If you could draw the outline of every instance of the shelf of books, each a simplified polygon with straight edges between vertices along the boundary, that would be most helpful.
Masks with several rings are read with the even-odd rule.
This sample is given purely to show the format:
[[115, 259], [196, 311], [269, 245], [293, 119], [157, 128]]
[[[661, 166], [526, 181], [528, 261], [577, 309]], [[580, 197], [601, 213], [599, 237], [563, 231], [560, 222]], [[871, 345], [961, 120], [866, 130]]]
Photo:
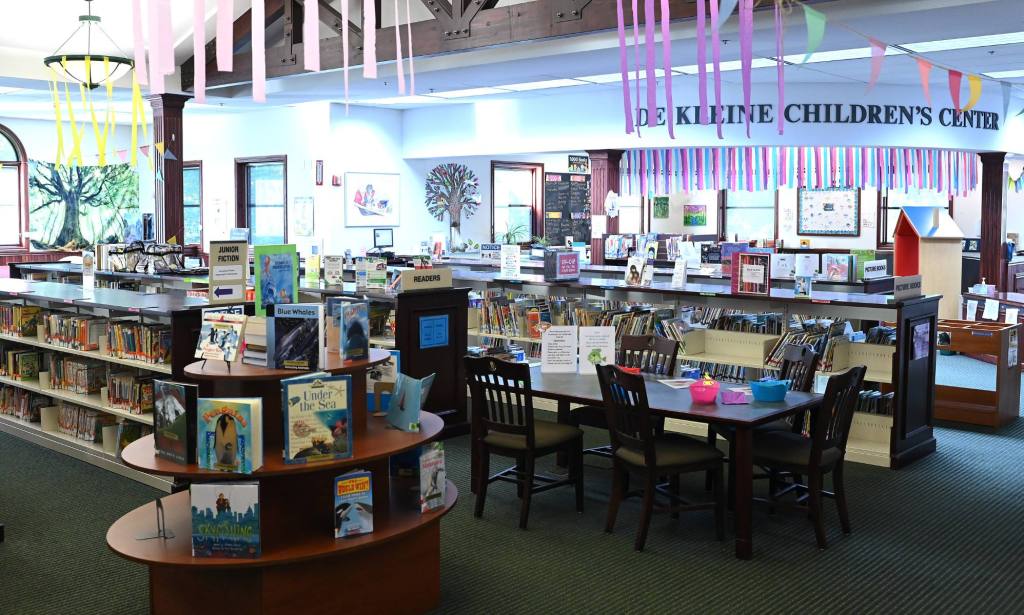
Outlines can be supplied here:
[[[934, 332], [938, 297], [923, 297], [897, 302], [886, 296], [813, 291], [808, 299], [796, 297], [792, 291], [773, 288], [768, 296], [740, 295], [690, 284], [678, 288], [656, 283], [649, 287], [610, 286], [590, 280], [546, 284], [533, 280], [538, 295], [523, 294], [520, 285], [474, 273], [477, 291], [471, 298], [471, 312], [480, 322], [470, 333], [482, 347], [476, 350], [521, 359], [539, 358], [542, 330], [549, 325], [615, 326], [616, 337], [654, 333], [681, 341], [677, 369], [695, 368], [724, 382], [739, 383], [778, 371], [787, 343], [810, 344], [819, 354], [819, 393], [827, 377], [861, 364], [867, 367], [865, 393], [889, 396], [889, 403], [856, 413], [846, 456], [852, 461], [897, 468], [935, 449], [931, 423], [935, 362], [933, 345], [927, 346], [926, 328]], [[670, 421], [666, 427], [695, 435], [706, 435], [707, 426], [696, 422]]]

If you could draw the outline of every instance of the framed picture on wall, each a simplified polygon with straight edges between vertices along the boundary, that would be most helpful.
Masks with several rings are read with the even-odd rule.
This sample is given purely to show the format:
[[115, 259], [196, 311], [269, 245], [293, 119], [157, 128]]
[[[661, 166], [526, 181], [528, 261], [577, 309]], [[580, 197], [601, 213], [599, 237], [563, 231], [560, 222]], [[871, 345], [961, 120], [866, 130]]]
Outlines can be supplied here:
[[860, 237], [860, 191], [856, 189], [839, 188], [817, 189], [801, 188], [798, 194], [797, 219], [797, 235]]
[[689, 204], [683, 206], [683, 222], [684, 226], [704, 226], [707, 222], [707, 205], [693, 205]]
[[399, 227], [399, 210], [400, 174], [351, 172], [345, 174], [345, 200], [344, 211], [346, 227]]

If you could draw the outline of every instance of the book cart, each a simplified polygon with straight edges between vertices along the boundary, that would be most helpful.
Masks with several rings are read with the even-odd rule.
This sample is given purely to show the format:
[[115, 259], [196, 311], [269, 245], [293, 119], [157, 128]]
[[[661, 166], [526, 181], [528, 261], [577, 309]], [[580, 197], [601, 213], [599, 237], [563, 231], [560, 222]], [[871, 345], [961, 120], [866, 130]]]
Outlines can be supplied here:
[[1015, 421], [1019, 415], [1020, 405], [1021, 365], [1019, 347], [1021, 324], [989, 321], [941, 319], [938, 324], [938, 348], [943, 351], [956, 352], [974, 356], [986, 356], [994, 360], [996, 380], [994, 390], [943, 385], [936, 385], [935, 418], [939, 420], [998, 428]]
[[[656, 281], [651, 287], [627, 287], [620, 281], [583, 278], [573, 282], [545, 282], [541, 276], [522, 275], [519, 281], [501, 280], [491, 273], [463, 271], [453, 277], [478, 291], [495, 291], [518, 296], [559, 297], [589, 300], [640, 303], [677, 309], [686, 306], [716, 307], [750, 313], [780, 313], [788, 323], [793, 315], [846, 319], [858, 324], [886, 322], [896, 328], [896, 345], [857, 343], [845, 344], [835, 353], [829, 374], [839, 373], [855, 365], [867, 365], [867, 382], [885, 392], [895, 392], [893, 416], [856, 412], [847, 450], [847, 460], [896, 469], [936, 450], [932, 426], [936, 359], [935, 341], [938, 296], [925, 296], [894, 303], [891, 296], [814, 291], [811, 299], [797, 298], [789, 289], [772, 289], [770, 296], [737, 296], [717, 285], [689, 284], [680, 290]], [[758, 372], [772, 368], [767, 363], [769, 353], [781, 336], [747, 332], [696, 329], [685, 334], [679, 362], [739, 366]], [[470, 339], [502, 339], [540, 344], [537, 338], [488, 332], [482, 328], [470, 330]], [[676, 420], [669, 428], [694, 435], [706, 436], [706, 425]], [[914, 332], [926, 340], [924, 353], [914, 351]]]
[[[185, 366], [191, 361], [205, 300], [188, 297], [183, 293], [150, 294], [121, 290], [97, 288], [89, 294], [79, 285], [16, 279], [0, 279], [0, 297], [10, 303], [41, 306], [43, 313], [86, 314], [102, 318], [137, 319], [140, 324], [169, 324], [171, 332], [171, 350], [170, 363], [154, 363], [115, 356], [96, 350], [78, 350], [50, 343], [35, 335], [20, 336], [0, 333], [0, 340], [27, 348], [35, 348], [60, 355], [81, 357], [105, 363], [109, 369], [133, 369], [137, 372], [172, 378], [183, 378]], [[0, 430], [162, 490], [170, 490], [172, 484], [164, 479], [130, 469], [99, 443], [86, 441], [58, 431], [44, 431], [41, 424], [26, 421], [0, 414]], [[137, 414], [111, 406], [99, 393], [83, 394], [41, 386], [38, 377], [25, 380], [0, 375], [0, 383], [49, 397], [56, 402], [62, 401], [117, 417], [117, 421], [127, 421], [152, 426], [153, 413]]]
[[[233, 363], [230, 372], [222, 362], [196, 362], [187, 367], [185, 376], [199, 383], [201, 397], [262, 396], [264, 465], [250, 475], [205, 470], [155, 457], [153, 436], [147, 436], [129, 445], [122, 454], [126, 464], [140, 471], [195, 481], [258, 481], [261, 516], [261, 556], [255, 559], [199, 558], [191, 556], [191, 515], [188, 491], [161, 498], [167, 526], [175, 538], [140, 540], [136, 539], [156, 530], [156, 504], [150, 503], [121, 516], [107, 531], [107, 544], [119, 556], [149, 566], [151, 612], [158, 615], [208, 613], [213, 605], [230, 605], [231, 613], [295, 613], [308, 609], [328, 613], [426, 612], [437, 607], [440, 593], [440, 520], [454, 505], [459, 494], [451, 481], [447, 481], [444, 506], [428, 513], [419, 513], [419, 481], [389, 478], [389, 457], [429, 442], [440, 434], [444, 422], [434, 414], [422, 413], [420, 433], [408, 433], [389, 428], [384, 418], [367, 415], [366, 406], [365, 370], [388, 359], [387, 352], [373, 348], [367, 361], [343, 363], [336, 353], [329, 355], [326, 372], [352, 375], [353, 423], [353, 456], [342, 460], [305, 464], [285, 464], [282, 457], [283, 427], [280, 380], [301, 373]], [[333, 478], [355, 468], [372, 472], [374, 528], [371, 534], [335, 540]]]

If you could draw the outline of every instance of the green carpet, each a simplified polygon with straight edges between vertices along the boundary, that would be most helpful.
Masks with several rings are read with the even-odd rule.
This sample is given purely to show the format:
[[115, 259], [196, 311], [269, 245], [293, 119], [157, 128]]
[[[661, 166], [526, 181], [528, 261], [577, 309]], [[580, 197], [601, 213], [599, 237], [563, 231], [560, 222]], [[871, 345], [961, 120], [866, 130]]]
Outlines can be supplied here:
[[[809, 522], [797, 515], [756, 511], [754, 521], [755, 556], [751, 562], [735, 561], [732, 541], [715, 542], [710, 513], [692, 513], [677, 521], [656, 515], [643, 554], [632, 551], [638, 504], [624, 503], [614, 535], [602, 533], [609, 474], [595, 462], [587, 467], [587, 511], [581, 516], [574, 512], [571, 490], [556, 490], [535, 496], [528, 532], [517, 529], [518, 507], [513, 485], [492, 485], [483, 519], [474, 519], [468, 487], [468, 439], [448, 441], [449, 476], [462, 491], [462, 499], [442, 525], [442, 613], [671, 613], [748, 612], [768, 613], [1019, 612], [1024, 596], [1020, 580], [1024, 559], [1018, 538], [1024, 504], [1020, 467], [1024, 466], [1024, 421], [995, 434], [938, 429], [939, 452], [899, 472], [855, 464], [847, 465], [853, 535], [842, 537], [833, 505], [826, 501], [829, 550], [818, 551]], [[0, 614], [145, 614], [148, 601], [145, 569], [112, 555], [105, 546], [105, 533], [112, 520], [156, 495], [155, 491], [132, 481], [0, 433], [0, 522], [7, 524], [7, 541], [0, 546]], [[683, 485], [700, 491], [700, 481], [691, 480]]]

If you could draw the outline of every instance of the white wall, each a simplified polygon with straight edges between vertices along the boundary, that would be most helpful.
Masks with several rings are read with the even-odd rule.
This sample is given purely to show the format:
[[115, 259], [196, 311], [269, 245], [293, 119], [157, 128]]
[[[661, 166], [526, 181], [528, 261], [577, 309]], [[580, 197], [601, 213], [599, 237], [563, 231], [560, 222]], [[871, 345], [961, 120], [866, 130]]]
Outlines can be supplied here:
[[862, 249], [875, 249], [877, 245], [877, 190], [865, 189], [861, 191], [861, 229], [859, 237], [805, 237], [797, 234], [797, 189], [783, 188], [778, 191], [778, 238], [783, 240], [786, 247], [799, 247], [800, 239], [811, 239], [811, 248]]

